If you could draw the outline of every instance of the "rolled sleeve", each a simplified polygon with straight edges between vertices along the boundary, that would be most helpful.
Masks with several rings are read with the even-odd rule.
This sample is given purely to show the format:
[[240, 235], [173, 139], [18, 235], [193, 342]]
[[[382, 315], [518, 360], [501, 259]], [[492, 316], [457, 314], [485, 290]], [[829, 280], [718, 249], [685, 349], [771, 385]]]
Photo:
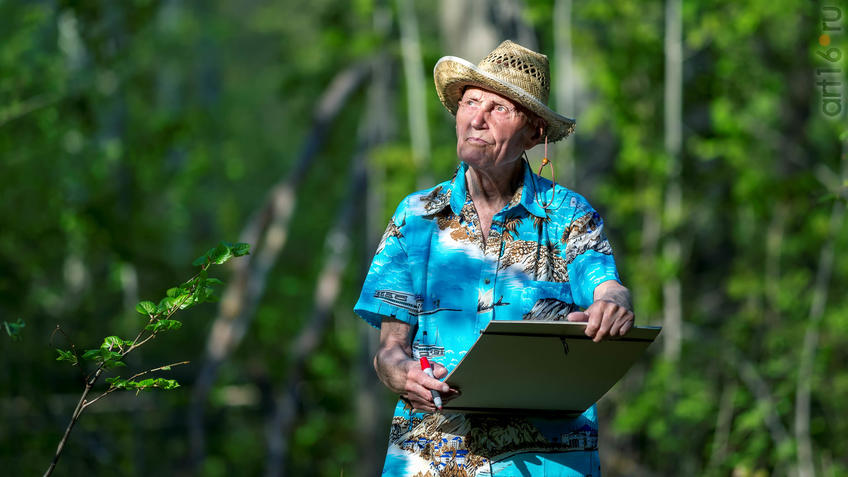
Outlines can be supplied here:
[[620, 282], [613, 256], [609, 254], [600, 253], [590, 249], [576, 258], [569, 267], [569, 276], [574, 277], [572, 293], [575, 304], [585, 309], [594, 302], [594, 291], [597, 286], [609, 280], [615, 280]]
[[611, 246], [603, 232], [603, 221], [598, 213], [585, 204], [583, 209], [585, 213], [575, 222], [581, 225], [572, 228], [567, 240], [571, 259], [567, 265], [568, 273], [572, 283], [572, 297], [575, 304], [582, 308], [588, 308], [594, 301], [594, 291], [597, 286], [606, 281], [613, 280], [620, 281]]
[[407, 308], [414, 306], [414, 298], [410, 301], [409, 297], [415, 297], [414, 293], [402, 229], [402, 222], [398, 222], [397, 215], [390, 221], [381, 241], [364, 282], [360, 296], [354, 308], [354, 312], [374, 327], [380, 328], [383, 317], [391, 317], [412, 325], [418, 320]]

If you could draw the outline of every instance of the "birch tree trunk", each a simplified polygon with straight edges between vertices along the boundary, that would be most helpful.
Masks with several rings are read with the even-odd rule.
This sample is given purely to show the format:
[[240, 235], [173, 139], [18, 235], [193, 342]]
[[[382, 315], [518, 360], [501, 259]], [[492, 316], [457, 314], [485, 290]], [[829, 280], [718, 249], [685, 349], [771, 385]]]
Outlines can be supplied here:
[[407, 89], [407, 100], [408, 120], [413, 153], [413, 160], [417, 174], [418, 188], [428, 187], [432, 181], [429, 171], [430, 155], [430, 134], [427, 119], [426, 94], [427, 90], [425, 86], [417, 19], [412, 3], [408, 0], [397, 0], [403, 60]]
[[681, 244], [677, 233], [682, 219], [682, 194], [680, 181], [682, 132], [682, 48], [681, 41], [682, 31], [681, 0], [666, 0], [665, 25], [665, 104], [664, 125], [665, 149], [668, 160], [668, 177], [665, 197], [664, 216], [666, 235], [663, 248], [665, 259], [674, 266], [673, 275], [664, 279], [663, 286], [663, 304], [664, 328], [663, 351], [666, 358], [674, 362], [679, 358], [682, 336], [682, 304], [680, 279], [681, 251]]
[[474, 63], [480, 60], [492, 50], [500, 41], [500, 34], [489, 13], [490, 7], [488, 0], [440, 0], [440, 25], [444, 54], [462, 57]]
[[[359, 134], [359, 145], [352, 164], [352, 172], [347, 194], [333, 227], [327, 235], [325, 246], [327, 259], [319, 275], [315, 292], [313, 314], [291, 346], [290, 365], [283, 390], [275, 400], [274, 411], [266, 430], [268, 446], [266, 473], [267, 477], [278, 477], [286, 474], [284, 462], [287, 455], [300, 401], [299, 387], [309, 358], [321, 342], [331, 320], [333, 308], [337, 300], [341, 286], [341, 278], [349, 259], [350, 235], [359, 207], [359, 200], [366, 185], [366, 159], [371, 149], [383, 141], [385, 137], [380, 125], [389, 117], [384, 109], [386, 105], [386, 90], [372, 85], [368, 104]], [[365, 405], [363, 411], [377, 413]], [[373, 440], [364, 444], [373, 446]]]
[[506, 39], [510, 39], [525, 47], [535, 51], [539, 51], [539, 46], [537, 41], [535, 32], [531, 25], [526, 22], [522, 13], [527, 8], [522, 0], [499, 0], [494, 2], [494, 9], [492, 21], [496, 26], [499, 33], [498, 43]]
[[254, 215], [243, 230], [239, 241], [252, 244], [253, 251], [248, 260], [241, 260], [235, 263], [233, 276], [223, 293], [218, 315], [214, 321], [207, 339], [206, 354], [192, 391], [191, 407], [188, 417], [191, 462], [195, 469], [205, 456], [205, 434], [203, 420], [206, 400], [217, 376], [219, 367], [239, 344], [247, 331], [259, 301], [264, 292], [267, 275], [286, 242], [289, 224], [296, 201], [296, 191], [309, 168], [315, 162], [313, 158], [323, 145], [329, 127], [350, 96], [366, 78], [371, 69], [371, 61], [363, 61], [342, 71], [336, 76], [320, 98], [314, 114], [312, 129], [289, 176], [273, 187], [266, 202]]
[[532, 27], [525, 22], [522, 13], [525, 4], [519, 0], [442, 0], [440, 4], [440, 26], [445, 54], [462, 57], [474, 63], [482, 59], [503, 40], [511, 39], [528, 48], [538, 50], [536, 35]]
[[290, 365], [282, 392], [275, 398], [274, 412], [266, 428], [268, 455], [266, 466], [266, 475], [270, 477], [278, 477], [286, 474], [284, 462], [288, 454], [289, 445], [300, 402], [299, 388], [302, 382], [308, 360], [322, 341], [332, 317], [332, 310], [337, 300], [341, 286], [341, 278], [349, 259], [350, 233], [357, 207], [357, 200], [365, 183], [365, 174], [362, 157], [364, 152], [360, 152], [354, 165], [355, 170], [351, 177], [348, 193], [334, 226], [327, 235], [324, 248], [327, 252], [327, 259], [319, 275], [314, 296], [314, 309], [311, 317], [292, 344], [291, 351]]
[[[562, 114], [572, 118], [576, 116], [575, 99], [575, 77], [573, 65], [572, 34], [572, 0], [556, 0], [554, 7], [553, 27], [554, 31], [554, 53], [556, 68], [556, 73], [554, 77], [554, 87], [556, 110]], [[572, 185], [578, 182], [576, 175], [576, 168], [574, 156], [574, 137], [555, 145], [557, 165], [561, 172], [558, 182], [567, 185]]]

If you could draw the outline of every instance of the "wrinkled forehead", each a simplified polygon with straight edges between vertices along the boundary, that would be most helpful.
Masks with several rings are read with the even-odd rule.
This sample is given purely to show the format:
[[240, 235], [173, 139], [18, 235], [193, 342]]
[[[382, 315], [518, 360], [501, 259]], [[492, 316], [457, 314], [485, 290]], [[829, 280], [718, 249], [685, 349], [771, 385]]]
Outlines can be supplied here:
[[462, 93], [460, 97], [464, 99], [468, 95], [481, 100], [488, 100], [509, 106], [514, 108], [522, 113], [528, 121], [529, 124], [545, 126], [545, 122], [537, 115], [517, 102], [507, 97], [500, 94], [475, 85], [467, 85], [462, 88]]
[[519, 106], [516, 102], [509, 98], [495, 92], [473, 85], [466, 85], [463, 89], [461, 97], [464, 98], [468, 95], [477, 98], [494, 101], [503, 104]]

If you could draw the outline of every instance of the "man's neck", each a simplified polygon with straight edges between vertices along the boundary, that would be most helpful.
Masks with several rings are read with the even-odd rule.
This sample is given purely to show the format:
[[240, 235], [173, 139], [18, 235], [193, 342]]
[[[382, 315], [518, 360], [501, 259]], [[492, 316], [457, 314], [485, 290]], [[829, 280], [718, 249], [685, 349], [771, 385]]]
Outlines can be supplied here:
[[500, 211], [510, 202], [521, 182], [523, 175], [523, 165], [521, 161], [516, 161], [514, 170], [509, 174], [498, 173], [492, 174], [469, 167], [465, 175], [466, 185], [478, 216], [484, 243], [486, 242], [494, 215]]
[[523, 165], [520, 160], [515, 162], [511, 172], [478, 170], [470, 166], [465, 175], [466, 185], [471, 197], [478, 209], [482, 206], [489, 209], [501, 210], [513, 197], [521, 182], [523, 175]]

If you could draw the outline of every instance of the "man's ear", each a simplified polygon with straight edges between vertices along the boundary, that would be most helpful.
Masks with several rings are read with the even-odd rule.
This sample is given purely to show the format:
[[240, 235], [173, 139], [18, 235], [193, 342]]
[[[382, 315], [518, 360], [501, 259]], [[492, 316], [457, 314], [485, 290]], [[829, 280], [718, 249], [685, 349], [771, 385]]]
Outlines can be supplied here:
[[525, 145], [525, 149], [527, 150], [532, 148], [538, 144], [543, 140], [545, 132], [544, 131], [544, 126], [540, 121], [533, 125], [532, 133], [528, 137]]

